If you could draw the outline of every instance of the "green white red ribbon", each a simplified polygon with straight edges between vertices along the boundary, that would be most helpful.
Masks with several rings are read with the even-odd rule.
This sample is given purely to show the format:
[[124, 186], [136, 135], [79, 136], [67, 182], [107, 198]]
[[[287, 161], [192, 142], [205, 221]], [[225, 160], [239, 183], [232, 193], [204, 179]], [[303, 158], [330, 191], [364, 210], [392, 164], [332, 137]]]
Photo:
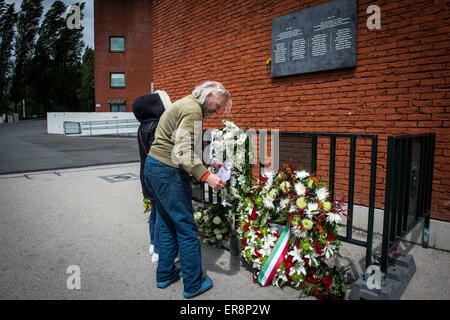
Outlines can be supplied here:
[[265, 263], [260, 273], [258, 278], [258, 282], [263, 286], [265, 286], [272, 281], [272, 280], [283, 260], [286, 254], [288, 246], [288, 242], [290, 234], [290, 224], [288, 223], [283, 230], [282, 233], [277, 241], [275, 246]]

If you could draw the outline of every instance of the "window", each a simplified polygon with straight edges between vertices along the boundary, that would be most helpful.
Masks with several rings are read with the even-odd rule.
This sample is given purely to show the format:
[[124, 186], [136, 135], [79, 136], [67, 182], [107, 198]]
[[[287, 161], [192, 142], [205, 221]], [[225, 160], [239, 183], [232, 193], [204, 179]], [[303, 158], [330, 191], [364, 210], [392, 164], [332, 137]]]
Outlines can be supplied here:
[[109, 40], [109, 46], [110, 52], [125, 52], [125, 48], [124, 37], [110, 37]]
[[111, 112], [126, 112], [126, 105], [111, 105]]
[[110, 73], [110, 87], [113, 88], [125, 88], [125, 73]]

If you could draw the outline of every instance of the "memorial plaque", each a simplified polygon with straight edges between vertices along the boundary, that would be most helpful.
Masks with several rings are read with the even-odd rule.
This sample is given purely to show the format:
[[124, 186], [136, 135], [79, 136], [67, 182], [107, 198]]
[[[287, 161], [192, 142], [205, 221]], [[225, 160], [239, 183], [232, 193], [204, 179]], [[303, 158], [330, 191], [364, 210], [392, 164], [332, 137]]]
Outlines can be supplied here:
[[356, 67], [357, 9], [357, 0], [336, 0], [298, 11], [273, 19], [272, 24], [271, 75], [275, 77], [351, 67]]

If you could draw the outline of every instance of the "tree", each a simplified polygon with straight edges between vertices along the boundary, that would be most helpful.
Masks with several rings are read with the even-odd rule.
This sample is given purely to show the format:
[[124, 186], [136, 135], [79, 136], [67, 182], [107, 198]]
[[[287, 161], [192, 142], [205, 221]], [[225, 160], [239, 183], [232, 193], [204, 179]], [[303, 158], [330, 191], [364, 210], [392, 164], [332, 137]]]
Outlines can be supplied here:
[[15, 64], [12, 82], [11, 93], [11, 99], [15, 104], [19, 103], [22, 99], [26, 98], [30, 88], [29, 84], [31, 71], [31, 60], [34, 54], [35, 44], [35, 39], [39, 28], [39, 24], [43, 9], [42, 0], [23, 0], [21, 6], [21, 10], [18, 16], [17, 27], [17, 33], [15, 43]]
[[3, 0], [0, 0], [0, 75], [2, 75], [0, 78], [0, 113], [7, 113], [7, 106], [6, 95], [10, 86], [11, 60], [14, 36], [14, 29], [17, 18], [17, 14], [15, 11], [14, 4], [6, 5]]
[[87, 104], [86, 112], [95, 111], [94, 107], [90, 107], [95, 103], [95, 87], [94, 64], [94, 50], [88, 46], [85, 50], [82, 60], [81, 71], [81, 81], [79, 90], [77, 95], [80, 101], [85, 101]]
[[[56, 45], [54, 62], [58, 67], [59, 73], [54, 72], [58, 77], [60, 81], [59, 100], [64, 110], [62, 111], [76, 111], [80, 105], [77, 97], [77, 93], [81, 79], [81, 72], [80, 72], [82, 52], [84, 47], [83, 36], [84, 27], [77, 29], [69, 29], [66, 24], [65, 27], [61, 30], [59, 40]], [[80, 14], [81, 22], [84, 16], [83, 11], [86, 3], [83, 2], [74, 4], [80, 8]], [[70, 16], [66, 14], [64, 21]]]
[[[45, 15], [44, 19], [39, 29], [35, 54], [33, 60], [33, 72], [32, 80], [36, 104], [40, 105], [40, 110], [44, 113], [48, 111], [77, 111], [79, 104], [77, 93], [80, 85], [81, 77], [81, 55], [84, 44], [82, 40], [82, 29], [68, 29], [66, 23], [66, 7], [62, 1], [55, 1]], [[84, 4], [80, 5], [80, 10], [84, 9]]]

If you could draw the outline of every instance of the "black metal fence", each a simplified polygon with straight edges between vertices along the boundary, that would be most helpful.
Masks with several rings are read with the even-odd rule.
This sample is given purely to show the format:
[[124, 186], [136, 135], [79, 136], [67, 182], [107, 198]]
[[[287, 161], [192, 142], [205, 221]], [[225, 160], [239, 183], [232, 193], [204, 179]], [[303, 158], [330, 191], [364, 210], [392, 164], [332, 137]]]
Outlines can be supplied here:
[[[328, 139], [330, 156], [329, 157], [329, 174], [328, 185], [331, 199], [334, 199], [335, 193], [336, 151], [348, 146], [348, 180], [347, 186], [348, 196], [347, 203], [348, 217], [346, 227], [346, 235], [339, 238], [343, 241], [366, 248], [366, 253], [365, 264], [367, 268], [371, 263], [373, 236], [373, 232], [375, 201], [376, 181], [378, 135], [345, 134], [284, 132], [259, 130], [261, 131], [256, 135], [259, 136], [259, 161], [261, 173], [265, 169], [265, 164], [269, 163], [266, 158], [266, 139], [269, 134], [272, 138], [272, 154], [279, 154], [280, 145], [284, 145], [291, 149], [294, 145], [292, 139], [297, 139], [295, 146], [301, 144], [304, 149], [300, 152], [293, 150], [287, 154], [291, 159], [293, 156], [297, 163], [301, 163], [304, 168], [314, 173], [317, 171], [318, 156], [318, 139], [323, 138]], [[354, 187], [355, 183], [355, 165], [357, 160], [356, 149], [359, 139], [369, 139], [371, 143], [370, 160], [370, 187], [368, 197], [368, 208], [367, 237], [366, 241], [355, 239], [353, 235]], [[199, 184], [193, 188], [193, 199], [205, 203], [212, 203], [214, 192], [207, 184], [205, 193], [205, 184]], [[337, 145], [336, 138], [343, 138], [349, 142]], [[279, 163], [271, 163], [272, 170], [277, 170]], [[279, 162], [288, 160], [281, 157]], [[217, 194], [217, 202], [221, 201]], [[300, 154], [300, 158], [294, 157]]]
[[389, 251], [400, 241], [419, 223], [424, 219], [423, 246], [428, 248], [428, 237], [430, 221], [430, 215], [435, 143], [435, 133], [431, 134], [388, 136], [385, 202], [384, 214], [381, 271], [386, 272], [389, 264], [388, 257]]
[[[259, 139], [259, 157], [260, 171], [262, 172], [268, 162], [266, 158], [266, 136], [271, 135], [272, 154], [280, 154], [280, 146], [287, 148], [287, 155], [313, 173], [317, 172], [318, 156], [318, 139], [327, 139], [329, 154], [328, 186], [331, 199], [335, 198], [336, 155], [339, 150], [341, 154], [348, 154], [347, 205], [346, 235], [339, 238], [343, 241], [366, 248], [365, 265], [366, 269], [372, 262], [372, 253], [376, 188], [376, 182], [378, 135], [322, 133], [308, 133], [269, 131], [261, 130], [257, 135]], [[388, 252], [400, 241], [419, 223], [424, 219], [423, 246], [428, 248], [428, 235], [429, 229], [435, 141], [435, 134], [422, 134], [420, 135], [404, 135], [388, 137], [386, 177], [382, 251], [381, 256], [381, 270], [386, 273], [389, 263]], [[361, 139], [370, 141], [370, 185], [368, 197], [367, 235], [366, 241], [353, 238], [353, 220], [355, 192], [355, 166], [357, 162], [357, 147]], [[220, 202], [220, 196], [203, 182], [194, 188], [193, 199], [205, 203], [212, 203], [217, 196], [216, 202]], [[275, 162], [270, 164], [273, 170], [277, 170], [279, 163]], [[347, 143], [337, 143], [337, 139], [346, 139]], [[283, 162], [287, 161], [281, 155], [278, 161]], [[300, 147], [304, 149], [299, 152], [293, 149]], [[271, 156], [271, 162], [276, 159]], [[300, 154], [301, 158], [295, 157]]]
[[[279, 132], [279, 140], [281, 145], [284, 139], [288, 141], [294, 137], [302, 139], [309, 139], [310, 143], [310, 159], [309, 170], [314, 173], [317, 172], [318, 154], [318, 139], [323, 138], [328, 140], [329, 152], [329, 163], [328, 186], [330, 197], [334, 201], [335, 195], [336, 152], [339, 150], [348, 146], [348, 152], [347, 211], [348, 218], [346, 224], [346, 235], [339, 238], [343, 241], [366, 248], [365, 266], [368, 267], [371, 263], [373, 236], [374, 213], [375, 205], [376, 179], [378, 135], [347, 134], [329, 133], [315, 133]], [[359, 140], [371, 140], [370, 163], [370, 185], [368, 197], [368, 205], [367, 236], [365, 241], [360, 240], [353, 238], [353, 225], [355, 173], [355, 166], [357, 158], [356, 149]], [[260, 162], [264, 168], [264, 160], [265, 152], [264, 143], [260, 144]], [[336, 138], [344, 138], [348, 142], [337, 144]], [[308, 167], [308, 163], [303, 162], [305, 167]], [[277, 145], [273, 151], [277, 152]], [[308, 159], [300, 159], [300, 161], [304, 161]], [[289, 155], [293, 156], [294, 152]]]

